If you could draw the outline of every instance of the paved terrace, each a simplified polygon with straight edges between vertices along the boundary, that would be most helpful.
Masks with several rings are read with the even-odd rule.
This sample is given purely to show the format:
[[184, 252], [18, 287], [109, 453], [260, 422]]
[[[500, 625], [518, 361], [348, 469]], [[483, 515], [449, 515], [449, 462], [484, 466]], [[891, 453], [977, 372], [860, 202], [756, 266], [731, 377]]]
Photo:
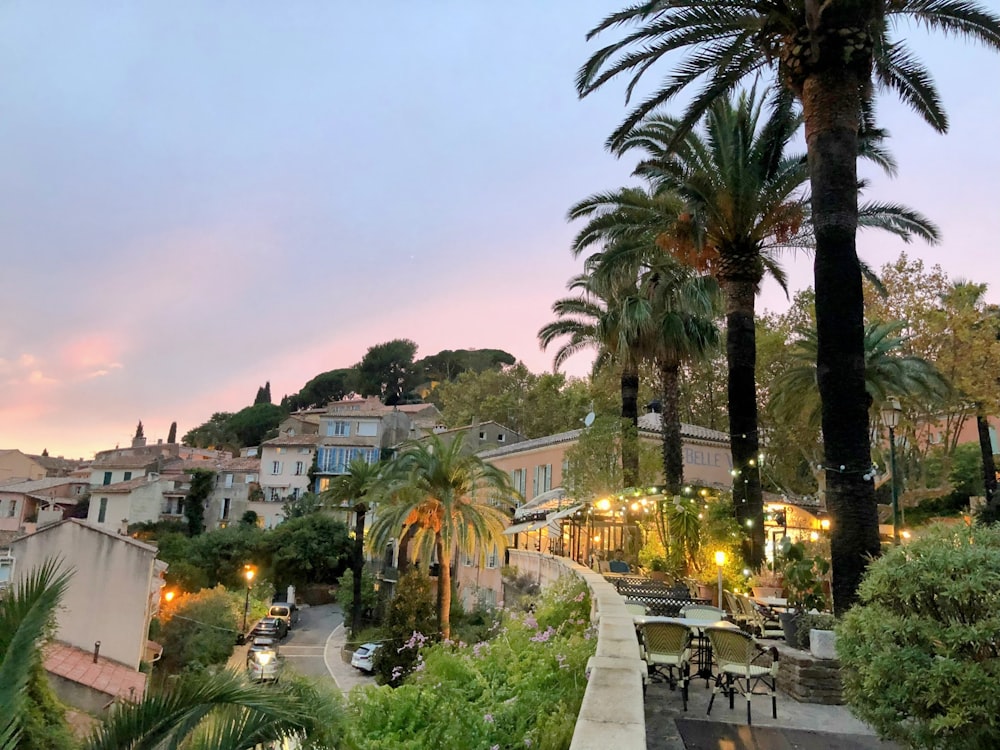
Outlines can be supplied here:
[[680, 692], [671, 691], [666, 683], [652, 682], [644, 698], [642, 682], [646, 667], [642, 661], [632, 619], [621, 596], [603, 576], [571, 560], [524, 550], [510, 550], [510, 564], [522, 574], [533, 574], [543, 587], [569, 573], [586, 580], [593, 598], [592, 620], [598, 625], [598, 647], [588, 666], [588, 683], [570, 750], [684, 750], [792, 750], [797, 747], [806, 750], [895, 750], [896, 745], [879, 741], [871, 729], [852, 716], [846, 707], [799, 702], [781, 692], [778, 698], [778, 719], [770, 718], [770, 701], [763, 696], [753, 704], [754, 727], [745, 724], [745, 702], [738, 696], [732, 712], [725, 697], [717, 697], [711, 715], [705, 715], [711, 690], [705, 688], [705, 680], [693, 680], [689, 687], [689, 711], [683, 712]]

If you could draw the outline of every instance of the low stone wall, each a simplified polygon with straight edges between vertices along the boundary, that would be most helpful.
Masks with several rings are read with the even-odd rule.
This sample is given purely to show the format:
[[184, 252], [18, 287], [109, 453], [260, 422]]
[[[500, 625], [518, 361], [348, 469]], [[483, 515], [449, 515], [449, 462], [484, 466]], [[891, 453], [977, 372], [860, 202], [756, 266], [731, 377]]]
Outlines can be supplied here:
[[839, 660], [833, 659], [818, 659], [807, 652], [776, 643], [779, 653], [779, 671], [777, 679], [778, 687], [799, 702], [833, 705], [843, 705]]
[[645, 664], [641, 659], [632, 616], [625, 607], [624, 600], [603, 576], [569, 559], [523, 550], [509, 550], [509, 564], [523, 574], [535, 576], [542, 588], [568, 574], [576, 575], [586, 582], [591, 592], [592, 604], [591, 620], [598, 628], [597, 648], [587, 667], [588, 683], [575, 728], [570, 750], [605, 750], [610, 747], [620, 750], [645, 750], [646, 744], [643, 686]]

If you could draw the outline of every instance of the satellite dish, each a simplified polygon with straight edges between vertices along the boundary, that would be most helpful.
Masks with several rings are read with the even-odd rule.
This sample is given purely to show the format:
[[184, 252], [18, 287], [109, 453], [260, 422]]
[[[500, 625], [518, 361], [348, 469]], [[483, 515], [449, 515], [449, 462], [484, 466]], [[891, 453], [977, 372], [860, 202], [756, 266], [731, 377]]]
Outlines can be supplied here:
[[595, 420], [595, 413], [592, 411], [590, 411], [583, 420], [586, 427], [590, 427]]

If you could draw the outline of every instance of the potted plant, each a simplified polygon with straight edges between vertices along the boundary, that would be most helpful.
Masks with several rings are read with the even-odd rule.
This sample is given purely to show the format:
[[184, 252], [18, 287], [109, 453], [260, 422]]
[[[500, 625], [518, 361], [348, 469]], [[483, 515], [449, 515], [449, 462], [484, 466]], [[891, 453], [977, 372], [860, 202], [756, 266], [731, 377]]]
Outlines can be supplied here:
[[664, 557], [653, 557], [650, 561], [650, 577], [654, 580], [661, 581], [665, 581], [668, 568], [667, 562]]
[[781, 559], [780, 563], [784, 578], [788, 610], [779, 614], [787, 643], [794, 646], [797, 642], [797, 634], [798, 620], [801, 615], [812, 610], [822, 610], [826, 608], [826, 597], [824, 591], [822, 578], [829, 570], [829, 562], [820, 556], [808, 557], [805, 544], [801, 541], [793, 543], [786, 538], [782, 543]]
[[782, 596], [784, 588], [784, 582], [782, 574], [765, 564], [751, 577], [750, 584], [755, 598], [777, 598]]

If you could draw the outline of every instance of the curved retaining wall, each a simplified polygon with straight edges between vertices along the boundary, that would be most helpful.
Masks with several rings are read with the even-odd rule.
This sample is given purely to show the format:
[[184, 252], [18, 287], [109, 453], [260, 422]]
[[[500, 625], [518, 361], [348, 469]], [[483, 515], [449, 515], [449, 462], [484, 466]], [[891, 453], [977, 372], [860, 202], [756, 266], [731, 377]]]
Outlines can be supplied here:
[[646, 665], [641, 659], [632, 617], [625, 607], [623, 599], [603, 576], [569, 559], [530, 551], [510, 549], [509, 564], [521, 573], [535, 576], [542, 588], [568, 574], [576, 575], [587, 583], [592, 597], [591, 621], [598, 627], [597, 651], [588, 664], [588, 683], [575, 728], [570, 750], [605, 750], [610, 747], [620, 750], [646, 750], [644, 711], [643, 680]]

